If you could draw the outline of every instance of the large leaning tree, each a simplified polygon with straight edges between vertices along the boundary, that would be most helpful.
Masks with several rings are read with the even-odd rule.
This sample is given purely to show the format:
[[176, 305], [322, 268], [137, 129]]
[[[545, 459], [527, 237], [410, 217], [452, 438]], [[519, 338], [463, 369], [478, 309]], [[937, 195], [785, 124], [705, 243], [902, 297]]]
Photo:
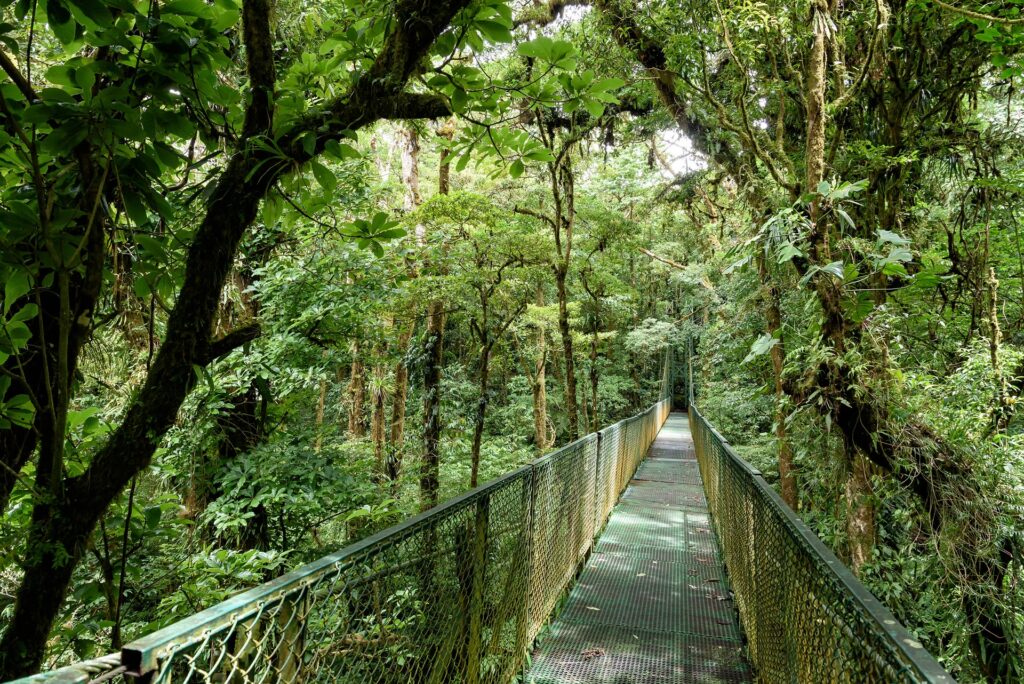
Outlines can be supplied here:
[[[339, 141], [377, 120], [433, 118], [450, 114], [448, 98], [409, 86], [419, 74], [440, 64], [467, 40], [480, 42], [479, 21], [495, 12], [488, 0], [403, 0], [337, 8], [339, 14], [359, 12], [330, 35], [319, 34], [321, 59], [298, 60], [280, 45], [288, 8], [263, 0], [142, 2], [82, 0], [0, 2], [5, 22], [0, 22], [0, 187], [0, 273], [5, 284], [0, 332], [0, 506], [5, 506], [17, 482], [31, 492], [32, 523], [13, 615], [0, 640], [0, 680], [30, 674], [41, 665], [50, 631], [99, 518], [136, 475], [146, 469], [202, 368], [260, 334], [255, 324], [214, 336], [222, 289], [244, 236], [255, 225], [260, 205], [287, 175], [300, 172], [320, 156], [344, 153]], [[146, 244], [170, 233], [187, 254], [179, 286], [168, 292], [165, 333], [154, 348], [146, 379], [100, 449], [87, 456], [69, 453], [67, 433], [79, 359], [95, 325], [98, 306], [118, 283], [112, 264], [126, 239]], [[187, 219], [176, 213], [166, 198], [185, 189], [195, 201]], [[318, 71], [314, 78], [302, 70], [312, 64]]]

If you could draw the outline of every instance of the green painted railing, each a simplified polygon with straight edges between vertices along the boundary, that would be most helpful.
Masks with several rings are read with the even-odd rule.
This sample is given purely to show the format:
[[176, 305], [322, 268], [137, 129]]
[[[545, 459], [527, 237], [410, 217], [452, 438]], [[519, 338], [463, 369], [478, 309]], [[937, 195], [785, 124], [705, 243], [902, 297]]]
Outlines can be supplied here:
[[747, 640], [749, 657], [760, 682], [842, 682], [853, 684], [872, 682], [953, 684], [953, 679], [910, 632], [874, 597], [794, 513], [755, 468], [739, 457], [728, 443], [691, 402], [689, 409], [694, 443], [708, 503]]
[[[523, 666], [527, 651], [591, 549], [592, 543], [670, 411], [670, 399], [664, 399], [640, 414], [586, 437], [418, 516], [126, 645], [119, 654], [30, 677], [20, 682], [99, 682], [117, 680], [169, 683], [332, 682], [357, 684], [386, 683], [508, 682]], [[667, 364], [662, 386], [668, 388]]]

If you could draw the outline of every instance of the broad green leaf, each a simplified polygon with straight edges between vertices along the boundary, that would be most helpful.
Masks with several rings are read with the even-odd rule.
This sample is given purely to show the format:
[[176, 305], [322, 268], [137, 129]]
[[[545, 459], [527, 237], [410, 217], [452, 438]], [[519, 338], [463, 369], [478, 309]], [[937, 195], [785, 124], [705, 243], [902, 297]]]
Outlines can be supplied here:
[[840, 207], [837, 206], [835, 209], [837, 213], [840, 217], [849, 227], [852, 231], [856, 231], [856, 226], [852, 219], [847, 212]]
[[584, 106], [590, 115], [596, 119], [601, 117], [605, 110], [605, 106], [603, 103], [593, 100], [588, 100], [584, 102]]
[[801, 250], [791, 243], [787, 243], [781, 247], [778, 252], [778, 263], [783, 263], [791, 260], [794, 258], [803, 256], [803, 252]]
[[9, 321], [5, 327], [6, 331], [2, 340], [7, 348], [8, 353], [15, 353], [22, 349], [31, 338], [31, 332], [27, 326], [22, 322], [18, 321]]
[[375, 233], [383, 229], [388, 223], [388, 214], [384, 212], [377, 212], [374, 216], [370, 224], [370, 227], [373, 231]]
[[350, 145], [341, 143], [337, 140], [330, 140], [325, 143], [325, 152], [330, 156], [340, 161], [349, 158], [360, 158], [360, 152]]
[[907, 276], [908, 272], [902, 263], [894, 262], [886, 262], [880, 271], [885, 275], [890, 276]]
[[141, 197], [136, 193], [128, 190], [123, 198], [124, 208], [129, 218], [136, 227], [148, 225], [149, 221], [149, 215]]
[[203, 18], [207, 18], [211, 16], [213, 9], [202, 0], [174, 0], [160, 6], [161, 13], [175, 14]]
[[394, 228], [392, 229], [388, 229], [376, 234], [375, 238], [379, 240], [388, 240], [397, 239], [403, 237], [407, 234], [405, 230], [400, 228]]
[[618, 89], [625, 85], [625, 80], [618, 78], [606, 78], [591, 85], [589, 89], [592, 92], [596, 93], [605, 92]]
[[71, 6], [73, 11], [77, 10], [80, 15], [93, 24], [95, 29], [102, 29], [107, 28], [113, 23], [113, 18], [110, 12], [104, 3], [100, 0], [67, 0]]
[[844, 265], [842, 261], [834, 261], [820, 268], [821, 271], [832, 275], [841, 280], [844, 279], [845, 275]]
[[333, 194], [337, 186], [337, 179], [334, 173], [321, 163], [315, 159], [310, 162], [313, 175], [323, 190], [329, 194]]
[[30, 320], [36, 317], [38, 313], [38, 306], [33, 303], [27, 303], [22, 307], [9, 319], [14, 322], [22, 322]]
[[47, 21], [52, 28], [56, 25], [63, 25], [72, 22], [72, 16], [70, 11], [66, 4], [61, 0], [46, 0], [46, 11]]
[[508, 26], [496, 21], [490, 20], [477, 20], [474, 25], [479, 29], [481, 33], [494, 43], [505, 43], [513, 41], [513, 36]]
[[879, 243], [888, 243], [896, 245], [909, 245], [911, 241], [896, 233], [883, 229], [877, 231]]
[[550, 59], [554, 48], [554, 40], [545, 36], [541, 36], [531, 41], [520, 44], [517, 48], [517, 52], [522, 56], [530, 58], [545, 59]]
[[75, 70], [75, 82], [82, 91], [83, 95], [87, 100], [91, 98], [93, 87], [96, 81], [96, 75], [91, 65], [84, 65]]
[[30, 286], [29, 274], [22, 270], [16, 270], [8, 276], [4, 291], [4, 314], [7, 315], [15, 302], [28, 293]]
[[779, 344], [779, 340], [775, 338], [770, 334], [767, 333], [762, 335], [751, 345], [751, 349], [747, 356], [743, 359], [742, 364], [748, 363], [759, 356], [766, 354], [775, 346]]

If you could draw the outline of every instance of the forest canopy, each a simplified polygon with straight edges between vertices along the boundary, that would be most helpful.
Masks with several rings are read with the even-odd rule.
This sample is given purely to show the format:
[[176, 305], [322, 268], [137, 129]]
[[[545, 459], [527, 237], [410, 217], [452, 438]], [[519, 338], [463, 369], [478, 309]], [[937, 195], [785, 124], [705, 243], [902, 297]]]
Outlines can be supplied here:
[[746, 458], [758, 466], [787, 503], [961, 682], [1024, 680], [1024, 251], [1017, 204], [1024, 192], [1021, 80], [1024, 23], [1019, 2], [918, 0], [715, 2], [651, 0], [0, 0], [0, 681], [98, 655], [395, 523], [650, 405], [659, 396], [662, 359], [694, 350], [697, 403]]

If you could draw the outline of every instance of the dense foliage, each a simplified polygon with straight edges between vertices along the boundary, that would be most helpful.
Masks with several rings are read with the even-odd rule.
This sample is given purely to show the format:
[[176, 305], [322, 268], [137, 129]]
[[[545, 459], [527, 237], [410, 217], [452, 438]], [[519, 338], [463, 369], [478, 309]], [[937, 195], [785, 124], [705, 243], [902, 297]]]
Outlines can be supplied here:
[[648, 405], [656, 395], [662, 352], [695, 344], [697, 400], [722, 431], [777, 484], [783, 497], [961, 681], [1019, 681], [1024, 675], [1024, 354], [1024, 249], [1016, 203], [1024, 192], [1019, 51], [1024, 26], [1014, 3], [947, 4], [938, 0], [726, 3], [682, 0], [509, 3], [502, 0], [276, 0], [0, 0], [0, 509], [0, 679], [99, 654], [436, 503]]

